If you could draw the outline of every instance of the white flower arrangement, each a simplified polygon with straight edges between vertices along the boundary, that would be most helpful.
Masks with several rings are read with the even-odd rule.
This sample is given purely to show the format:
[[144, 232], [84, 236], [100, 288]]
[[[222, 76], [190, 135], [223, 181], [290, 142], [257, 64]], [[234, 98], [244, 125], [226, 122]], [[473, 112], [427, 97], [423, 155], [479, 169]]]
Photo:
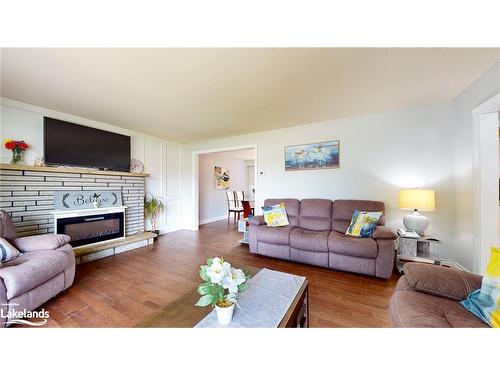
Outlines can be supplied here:
[[237, 294], [246, 291], [249, 286], [248, 281], [251, 275], [241, 270], [233, 267], [221, 257], [207, 258], [207, 264], [200, 266], [199, 275], [203, 281], [199, 286], [197, 291], [201, 296], [195, 306], [207, 306], [209, 305], [223, 307], [228, 307], [237, 301]]

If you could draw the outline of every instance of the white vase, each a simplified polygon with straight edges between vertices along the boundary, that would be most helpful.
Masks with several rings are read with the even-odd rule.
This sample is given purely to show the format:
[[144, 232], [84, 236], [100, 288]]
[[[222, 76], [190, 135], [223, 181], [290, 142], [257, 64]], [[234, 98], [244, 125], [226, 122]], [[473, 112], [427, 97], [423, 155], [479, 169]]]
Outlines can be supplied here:
[[229, 324], [232, 320], [234, 309], [235, 304], [233, 303], [231, 306], [227, 307], [220, 307], [216, 305], [215, 307], [219, 324], [224, 325], [225, 325]]

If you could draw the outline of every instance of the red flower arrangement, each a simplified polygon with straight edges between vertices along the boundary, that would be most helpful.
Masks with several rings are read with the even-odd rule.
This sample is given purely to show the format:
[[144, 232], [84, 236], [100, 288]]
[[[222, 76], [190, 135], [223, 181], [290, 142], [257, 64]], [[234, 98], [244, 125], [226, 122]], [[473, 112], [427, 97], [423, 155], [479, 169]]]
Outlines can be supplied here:
[[10, 140], [5, 140], [5, 142], [4, 144], [6, 149], [12, 150], [16, 148], [18, 148], [22, 150], [26, 150], [29, 146], [23, 141], [16, 141], [12, 140], [8, 139]]
[[17, 141], [9, 139], [4, 140], [4, 145], [6, 149], [12, 150], [13, 155], [12, 158], [12, 164], [16, 164], [20, 161], [22, 160], [22, 156], [24, 151], [29, 148], [28, 144], [21, 140], [22, 141]]

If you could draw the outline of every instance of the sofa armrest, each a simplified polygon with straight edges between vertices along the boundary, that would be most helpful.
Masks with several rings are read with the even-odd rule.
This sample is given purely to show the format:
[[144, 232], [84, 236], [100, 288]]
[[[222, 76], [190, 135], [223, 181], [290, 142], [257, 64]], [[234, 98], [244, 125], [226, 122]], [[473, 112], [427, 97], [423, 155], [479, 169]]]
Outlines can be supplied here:
[[259, 216], [253, 216], [249, 221], [250, 225], [262, 225], [266, 224], [266, 223], [263, 216], [261, 215], [257, 215]]
[[54, 250], [59, 248], [65, 245], [70, 241], [70, 237], [66, 235], [46, 234], [39, 235], [17, 238], [11, 241], [16, 248], [22, 252], [27, 252], [41, 250]]
[[416, 263], [407, 263], [404, 267], [405, 276], [411, 287], [418, 291], [459, 301], [463, 300], [472, 292], [481, 287], [482, 277], [468, 272], [435, 265]]
[[385, 226], [377, 226], [374, 231], [372, 235], [372, 238], [377, 239], [382, 239], [395, 240], [397, 237], [396, 233], [391, 229]]

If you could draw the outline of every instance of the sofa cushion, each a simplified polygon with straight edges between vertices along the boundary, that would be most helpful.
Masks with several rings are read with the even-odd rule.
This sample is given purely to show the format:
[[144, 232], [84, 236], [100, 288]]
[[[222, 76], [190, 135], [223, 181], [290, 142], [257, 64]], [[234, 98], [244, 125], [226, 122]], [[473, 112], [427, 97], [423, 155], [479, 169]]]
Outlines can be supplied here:
[[376, 259], [378, 252], [377, 244], [375, 240], [371, 238], [353, 237], [333, 231], [331, 231], [328, 240], [328, 245], [329, 251], [339, 254], [346, 255], [353, 257], [358, 257]]
[[300, 204], [300, 211], [299, 224], [298, 226], [304, 229], [311, 230], [322, 231], [331, 230], [332, 201], [324, 199], [303, 199]]
[[290, 246], [298, 249], [319, 252], [328, 252], [328, 238], [330, 231], [314, 231], [308, 230], [301, 228], [296, 228], [291, 231], [290, 236]]
[[15, 227], [10, 216], [6, 211], [0, 210], [0, 237], [4, 238], [10, 241], [11, 240], [15, 239], [17, 236]]
[[10, 299], [26, 292], [32, 289], [57, 275], [62, 272], [72, 264], [67, 253], [55, 250], [39, 250], [41, 251], [28, 252], [10, 261], [6, 262], [0, 270], [0, 277], [4, 282], [6, 290], [7, 298]]
[[259, 226], [256, 227], [257, 231], [257, 240], [260, 242], [264, 242], [274, 244], [289, 245], [289, 238], [290, 232], [294, 227], [289, 226], [281, 227], [277, 227]]
[[297, 249], [290, 247], [290, 260], [301, 263], [304, 263], [324, 267], [328, 267], [329, 254], [326, 252], [309, 251], [305, 250]]
[[275, 258], [290, 260], [290, 249], [289, 245], [282, 245], [262, 242], [258, 242], [258, 249], [257, 253], [263, 255]]
[[489, 327], [487, 325], [470, 313], [457, 302], [453, 300], [432, 295], [411, 290], [398, 290], [392, 297], [390, 303], [390, 309], [391, 317], [395, 325], [399, 327], [438, 327], [442, 328], [451, 327], [476, 328]]
[[361, 257], [355, 257], [347, 255], [330, 252], [328, 253], [329, 259], [328, 263], [330, 268], [342, 271], [350, 272], [368, 275], [372, 276], [376, 276], [376, 259], [367, 258]]
[[350, 224], [350, 221], [338, 220], [332, 220], [332, 230], [336, 231], [340, 233], [345, 233], [347, 230]]
[[300, 216], [313, 217], [331, 219], [332, 211], [332, 201], [325, 199], [302, 199], [300, 206]]
[[300, 211], [300, 201], [296, 199], [286, 198], [284, 199], [266, 199], [263, 206], [271, 206], [283, 203], [285, 204], [285, 208], [288, 218], [289, 222], [291, 226], [298, 226], [298, 219]]

